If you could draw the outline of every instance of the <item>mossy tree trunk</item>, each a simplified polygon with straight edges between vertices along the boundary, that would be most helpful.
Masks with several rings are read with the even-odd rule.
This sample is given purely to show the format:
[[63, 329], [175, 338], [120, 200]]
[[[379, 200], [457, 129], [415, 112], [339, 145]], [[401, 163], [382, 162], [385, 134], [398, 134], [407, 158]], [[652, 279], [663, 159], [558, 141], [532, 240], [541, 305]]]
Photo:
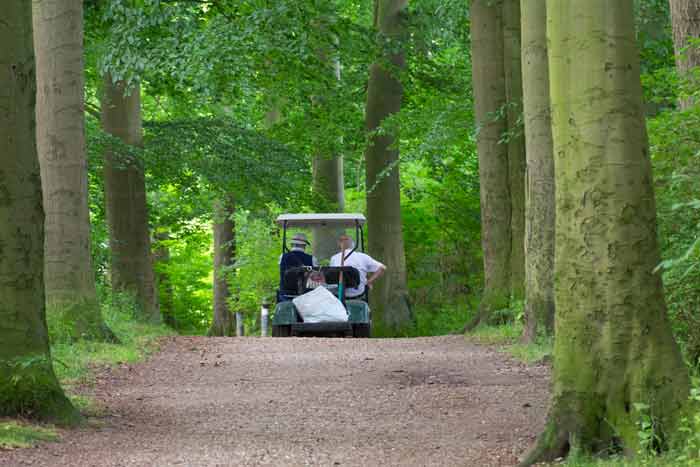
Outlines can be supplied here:
[[34, 0], [33, 5], [34, 38], [36, 46], [37, 88], [37, 145], [41, 171], [45, 216], [45, 283], [48, 314], [66, 329], [72, 338], [113, 339], [113, 335], [104, 323], [97, 298], [91, 256], [86, 147], [84, 119], [83, 32], [83, 12], [81, 0]]
[[[697, 42], [700, 38], [700, 3], [696, 0], [670, 0], [674, 44], [676, 56], [677, 70], [681, 76], [691, 80], [700, 72], [697, 68], [700, 64], [700, 47]], [[679, 103], [680, 109], [686, 109], [694, 104], [693, 98], [682, 98]]]
[[639, 58], [634, 29], [633, 0], [547, 0], [548, 35], [556, 182], [556, 236], [555, 269], [556, 337], [554, 353], [553, 398], [546, 428], [523, 466], [564, 456], [572, 446], [590, 454], [619, 446], [631, 454], [638, 450], [639, 404], [647, 404], [663, 449], [688, 393], [688, 375], [668, 322], [660, 274], [653, 272], [660, 259], [656, 227], [656, 210], [642, 101]]
[[521, 21], [520, 0], [503, 0], [504, 65], [508, 130], [507, 128], [508, 171], [511, 207], [510, 295], [513, 300], [518, 301], [523, 300], [525, 293], [525, 254], [524, 250], [525, 228], [525, 195], [526, 149], [522, 124], [523, 102], [523, 90], [521, 52]]
[[[145, 320], [160, 321], [151, 252], [145, 181], [143, 162], [135, 157], [112, 149], [105, 153], [104, 168], [105, 202], [110, 238], [111, 266], [111, 282], [113, 293], [130, 293], [135, 299]], [[101, 115], [103, 128], [108, 133], [121, 139], [125, 144], [136, 147], [141, 146], [143, 141], [139, 85], [127, 90], [123, 82], [113, 83], [111, 76], [105, 75], [103, 82], [103, 90]]]
[[44, 218], [40, 172], [36, 146], [35, 125], [35, 104], [36, 84], [32, 29], [32, 3], [25, 0], [10, 0], [3, 3], [3, 19], [0, 23], [0, 131], [0, 298], [0, 409], [0, 416], [26, 416], [66, 423], [76, 421], [79, 416], [61, 389], [52, 368], [45, 312], [44, 273]]
[[387, 272], [372, 292], [372, 307], [374, 327], [377, 334], [394, 335], [411, 326], [414, 319], [408, 295], [400, 203], [399, 152], [397, 146], [397, 136], [392, 129], [380, 134], [375, 133], [386, 118], [400, 112], [403, 92], [400, 74], [405, 66], [404, 53], [401, 49], [406, 31], [405, 18], [408, 0], [375, 0], [374, 26], [391, 47], [382, 61], [371, 64], [366, 109], [366, 128], [370, 135], [370, 141], [365, 153], [367, 193], [368, 243], [370, 255], [387, 266]]
[[236, 336], [235, 321], [229, 307], [230, 291], [228, 281], [230, 269], [234, 262], [235, 254], [235, 222], [233, 217], [235, 212], [235, 205], [231, 196], [215, 202], [213, 225], [214, 247], [214, 272], [213, 295], [213, 317], [212, 324], [208, 332], [208, 336]]
[[511, 263], [510, 259], [512, 248], [510, 183], [508, 167], [509, 163], [508, 145], [500, 143], [507, 129], [507, 120], [499, 116], [506, 103], [506, 91], [503, 24], [503, 0], [471, 0], [471, 25], [472, 66], [476, 122], [478, 127], [477, 146], [479, 161], [481, 228], [484, 270], [484, 292], [477, 316], [464, 329], [471, 330], [482, 322], [488, 321], [494, 311], [507, 307], [510, 301], [511, 283]]
[[533, 342], [539, 333], [552, 335], [554, 325], [554, 240], [555, 218], [554, 167], [549, 88], [549, 71], [546, 35], [546, 0], [521, 0], [524, 128], [527, 156], [525, 254], [526, 283], [524, 313], [525, 317], [524, 342]]

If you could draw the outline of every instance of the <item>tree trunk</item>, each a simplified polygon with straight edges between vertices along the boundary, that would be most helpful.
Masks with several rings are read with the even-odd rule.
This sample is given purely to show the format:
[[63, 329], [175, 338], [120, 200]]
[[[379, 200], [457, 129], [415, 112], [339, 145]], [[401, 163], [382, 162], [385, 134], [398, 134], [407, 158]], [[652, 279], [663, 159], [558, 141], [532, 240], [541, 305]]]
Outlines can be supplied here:
[[471, 25], [472, 61], [475, 113], [478, 130], [477, 146], [479, 159], [482, 243], [484, 267], [484, 292], [477, 316], [464, 329], [470, 330], [491, 317], [493, 311], [509, 306], [511, 285], [510, 278], [510, 256], [512, 247], [511, 222], [511, 203], [509, 186], [508, 147], [500, 142], [507, 128], [505, 119], [498, 116], [506, 102], [506, 95], [503, 20], [503, 0], [473, 0], [471, 6]]
[[[550, 75], [556, 182], [556, 240], [555, 265], [556, 338], [554, 351], [553, 402], [545, 431], [523, 465], [556, 459], [574, 446], [584, 452], [600, 452], [615, 445], [632, 454], [638, 450], [638, 422], [644, 413], [654, 420], [654, 434], [659, 436], [662, 449], [676, 424], [678, 414], [688, 395], [688, 375], [668, 322], [660, 275], [653, 271], [660, 261], [656, 227], [656, 210], [643, 109], [639, 57], [634, 31], [633, 0], [612, 2], [605, 0], [567, 1], [551, 0], [547, 1]], [[640, 414], [639, 404], [650, 407]]]
[[549, 87], [549, 72], [546, 37], [546, 0], [521, 0], [522, 28], [522, 47], [524, 121], [527, 161], [526, 196], [526, 232], [525, 241], [526, 275], [525, 326], [523, 338], [524, 342], [533, 342], [540, 331], [551, 336], [554, 326], [554, 293], [553, 289], [555, 206], [554, 181], [554, 165], [551, 126]]
[[54, 1], [50, 0], [35, 0], [33, 12], [37, 75], [36, 132], [43, 190], [43, 199], [45, 214], [45, 282], [47, 310], [70, 334], [70, 338], [114, 339], [113, 335], [104, 323], [97, 298], [91, 257], [86, 148], [84, 117], [83, 36], [83, 13], [81, 0]]
[[213, 317], [212, 324], [208, 332], [208, 336], [234, 336], [236, 331], [234, 317], [229, 308], [230, 291], [227, 279], [230, 273], [229, 268], [233, 265], [235, 256], [235, 223], [233, 218], [235, 207], [232, 197], [215, 203], [213, 228], [214, 240], [214, 269], [213, 304]]
[[[316, 153], [313, 159], [312, 173], [313, 177], [314, 210], [327, 213], [344, 212], [344, 185], [343, 156], [339, 154], [332, 154]], [[314, 231], [313, 253], [316, 258], [323, 259], [329, 259], [337, 250], [337, 239], [341, 230], [325, 227], [316, 227]], [[331, 64], [335, 79], [340, 80], [340, 63], [336, 58]], [[331, 65], [328, 54], [320, 52], [320, 57], [324, 63]], [[320, 105], [324, 104], [325, 100], [323, 96], [313, 99]]]
[[[313, 178], [314, 210], [318, 212], [344, 212], [344, 189], [343, 156], [338, 154], [329, 156], [328, 155], [316, 154], [313, 160]], [[328, 259], [338, 251], [337, 239], [342, 231], [336, 228], [326, 227], [315, 227], [313, 231], [313, 255], [319, 259]]]
[[[680, 75], [685, 78], [692, 80], [692, 70], [700, 65], [700, 48], [697, 43], [692, 43], [693, 40], [697, 41], [700, 37], [700, 3], [696, 0], [670, 0], [673, 34], [677, 68]], [[692, 98], [682, 98], [679, 103], [680, 108], [684, 110], [692, 106], [694, 102]]]
[[504, 0], [503, 4], [504, 60], [508, 131], [508, 173], [510, 190], [511, 210], [510, 294], [512, 299], [518, 301], [524, 299], [525, 275], [525, 254], [524, 250], [525, 228], [525, 194], [526, 148], [521, 119], [523, 111], [523, 91], [521, 49], [521, 23], [520, 0]]
[[[104, 174], [106, 212], [110, 236], [112, 290], [116, 293], [129, 293], [133, 296], [144, 318], [156, 321], [160, 319], [155, 290], [155, 281], [151, 256], [145, 181], [143, 163], [132, 155], [121, 154], [114, 150], [109, 150], [105, 153]], [[103, 85], [102, 114], [102, 125], [106, 132], [121, 139], [125, 144], [138, 147], [142, 145], [142, 129], [139, 85], [135, 86], [126, 96], [124, 82], [114, 83], [109, 75], [105, 75]]]
[[35, 105], [36, 85], [32, 30], [32, 4], [24, 0], [11, 0], [3, 3], [3, 19], [0, 23], [0, 94], [0, 298], [0, 409], [0, 416], [28, 416], [64, 423], [75, 422], [79, 416], [61, 389], [52, 368], [45, 312], [44, 275], [44, 219], [39, 162], [36, 148], [35, 125]]
[[168, 231], [160, 231], [155, 234], [156, 248], [154, 252], [154, 268], [156, 283], [156, 287], [159, 297], [158, 301], [161, 315], [165, 324], [177, 330], [178, 323], [175, 315], [174, 302], [174, 290], [170, 275], [167, 270], [171, 257], [170, 250], [168, 246], [168, 242], [171, 238]]
[[[373, 134], [386, 118], [400, 111], [403, 89], [398, 73], [405, 67], [404, 51], [396, 51], [386, 57], [392, 69], [386, 64], [377, 62], [371, 65], [366, 110], [366, 128], [370, 135], [370, 141], [365, 154], [367, 189], [367, 206], [369, 254], [387, 266], [386, 275], [379, 281], [372, 293], [372, 305], [374, 328], [378, 334], [394, 335], [413, 324], [413, 315], [408, 297], [405, 256], [402, 229], [400, 202], [399, 150], [395, 146], [398, 136], [389, 131], [381, 135]], [[375, 0], [375, 26], [382, 35], [399, 46], [406, 32], [405, 18], [408, 0]]]

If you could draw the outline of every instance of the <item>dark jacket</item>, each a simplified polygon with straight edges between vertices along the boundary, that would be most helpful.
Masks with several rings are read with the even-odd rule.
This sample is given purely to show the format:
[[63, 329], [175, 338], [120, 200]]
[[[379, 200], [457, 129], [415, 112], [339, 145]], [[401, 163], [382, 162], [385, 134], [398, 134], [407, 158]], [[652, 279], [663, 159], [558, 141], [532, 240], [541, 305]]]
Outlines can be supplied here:
[[313, 257], [305, 252], [299, 251], [289, 251], [282, 256], [280, 263], [280, 291], [284, 291], [284, 276], [286, 271], [291, 268], [305, 266], [313, 266]]

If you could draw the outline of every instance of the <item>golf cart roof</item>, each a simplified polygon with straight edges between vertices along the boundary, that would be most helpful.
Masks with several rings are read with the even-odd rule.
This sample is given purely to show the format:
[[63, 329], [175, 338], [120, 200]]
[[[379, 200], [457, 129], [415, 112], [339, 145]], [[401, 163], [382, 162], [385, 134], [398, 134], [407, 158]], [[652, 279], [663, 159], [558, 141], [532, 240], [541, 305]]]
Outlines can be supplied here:
[[281, 214], [275, 221], [281, 226], [285, 225], [289, 228], [300, 228], [320, 226], [346, 227], [347, 228], [354, 227], [359, 224], [361, 227], [366, 221], [364, 214], [354, 213], [311, 213], [307, 214]]

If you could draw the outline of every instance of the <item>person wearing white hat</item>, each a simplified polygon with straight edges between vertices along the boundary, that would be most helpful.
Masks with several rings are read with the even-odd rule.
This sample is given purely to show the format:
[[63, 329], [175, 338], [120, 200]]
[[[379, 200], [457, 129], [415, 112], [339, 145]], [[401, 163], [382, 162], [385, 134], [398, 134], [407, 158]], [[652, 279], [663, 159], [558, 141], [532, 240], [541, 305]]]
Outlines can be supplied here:
[[296, 233], [290, 241], [291, 248], [285, 253], [281, 255], [279, 260], [280, 272], [280, 291], [282, 291], [282, 295], [284, 295], [284, 277], [287, 270], [295, 267], [308, 266], [318, 266], [317, 259], [305, 252], [306, 247], [311, 245], [304, 233]]

